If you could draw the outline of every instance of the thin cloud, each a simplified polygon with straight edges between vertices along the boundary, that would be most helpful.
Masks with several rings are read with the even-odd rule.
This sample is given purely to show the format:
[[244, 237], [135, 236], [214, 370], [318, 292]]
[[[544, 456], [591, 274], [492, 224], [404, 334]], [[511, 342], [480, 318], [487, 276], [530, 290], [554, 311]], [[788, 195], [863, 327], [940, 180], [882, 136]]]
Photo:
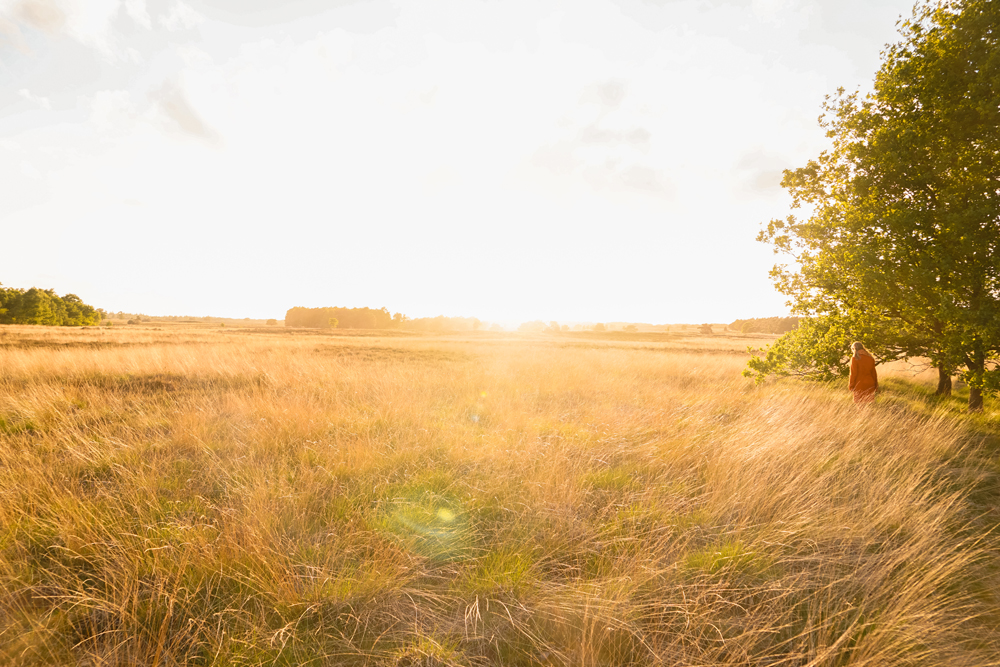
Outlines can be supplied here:
[[625, 191], [639, 192], [659, 198], [671, 200], [674, 194], [674, 186], [662, 171], [647, 165], [637, 164], [623, 165], [610, 161], [603, 165], [586, 168], [583, 172], [584, 179], [596, 190]]
[[745, 189], [761, 193], [777, 190], [780, 186], [783, 170], [788, 167], [787, 161], [776, 155], [759, 147], [742, 154], [734, 168], [736, 179]]
[[592, 85], [585, 89], [580, 99], [581, 104], [596, 103], [606, 110], [612, 110], [618, 108], [626, 97], [627, 91], [627, 86], [626, 82], [617, 79], [613, 79], [608, 81]]
[[[0, 34], [22, 53], [29, 54], [35, 52], [27, 46], [28, 40], [24, 37], [38, 31], [53, 37], [65, 36], [97, 52], [107, 63], [118, 62], [124, 55], [119, 46], [120, 36], [113, 24], [120, 11], [120, 0], [16, 0], [12, 2], [0, 0]], [[62, 40], [31, 40], [41, 50], [57, 56], [71, 53]], [[80, 63], [74, 62], [62, 67], [76, 68]], [[36, 85], [38, 81], [33, 79], [32, 86]], [[132, 3], [136, 0], [127, 0]]]
[[159, 16], [159, 23], [168, 30], [173, 31], [195, 28], [206, 19], [198, 12], [188, 5], [178, 0], [171, 8], [168, 14]]
[[647, 191], [655, 193], [669, 193], [670, 189], [669, 184], [661, 173], [657, 170], [646, 166], [638, 165], [633, 165], [619, 172], [622, 183], [628, 187]]
[[162, 111], [172, 120], [176, 127], [189, 136], [213, 143], [219, 143], [220, 135], [203, 120], [188, 100], [182, 88], [176, 83], [166, 82], [152, 97]]
[[612, 130], [601, 128], [595, 123], [582, 129], [578, 135], [578, 140], [584, 144], [627, 144], [639, 148], [646, 148], [650, 143], [652, 135], [649, 131], [642, 127], [638, 127], [622, 131]]
[[402, 10], [396, 3], [367, 0], [188, 0], [195, 9], [210, 20], [221, 21], [235, 26], [262, 27], [294, 22], [306, 19], [314, 20], [334, 10], [355, 8], [359, 11], [340, 12], [337, 25], [351, 32], [369, 34], [393, 25]]
[[139, 25], [147, 29], [152, 29], [151, 19], [146, 6], [146, 0], [124, 0], [124, 6], [127, 14]]
[[[583, 179], [592, 189], [617, 191], [626, 190], [636, 191], [669, 199], [674, 196], [674, 187], [664, 172], [650, 165], [633, 160], [625, 160], [612, 157], [618, 146], [628, 144], [631, 133], [597, 133], [600, 142], [595, 141], [595, 131], [584, 129], [576, 139], [565, 139], [541, 147], [532, 155], [531, 164], [558, 176]], [[599, 146], [600, 154], [607, 156], [595, 164], [593, 152], [595, 145]], [[580, 137], [586, 135], [587, 141]]]
[[20, 4], [16, 6], [14, 13], [17, 18], [38, 29], [51, 33], [56, 33], [66, 25], [66, 14], [51, 0], [23, 0]]
[[32, 52], [25, 38], [21, 28], [26, 25], [45, 32], [54, 34], [62, 30], [66, 23], [66, 14], [51, 0], [23, 0], [4, 12], [0, 9], [0, 45], [7, 43], [21, 53], [28, 54]]
[[21, 53], [26, 54], [31, 52], [24, 37], [16, 23], [0, 16], [0, 45], [6, 42]]
[[559, 176], [582, 179], [593, 190], [632, 191], [669, 199], [673, 197], [674, 189], [670, 180], [663, 171], [648, 163], [643, 154], [648, 154], [652, 140], [652, 133], [644, 127], [623, 125], [621, 117], [617, 128], [606, 126], [615, 118], [621, 115], [620, 110], [627, 96], [627, 84], [618, 78], [586, 86], [579, 99], [581, 105], [596, 105], [600, 108], [596, 119], [573, 132], [569, 136], [541, 147], [532, 154], [531, 164]]
[[582, 160], [575, 155], [576, 146], [573, 142], [564, 140], [541, 147], [533, 155], [531, 161], [534, 165], [541, 167], [555, 174], [562, 175], [570, 174], [583, 164]]
[[19, 96], [33, 103], [46, 110], [51, 110], [51, 104], [49, 99], [32, 94], [28, 89], [21, 89], [17, 91]]

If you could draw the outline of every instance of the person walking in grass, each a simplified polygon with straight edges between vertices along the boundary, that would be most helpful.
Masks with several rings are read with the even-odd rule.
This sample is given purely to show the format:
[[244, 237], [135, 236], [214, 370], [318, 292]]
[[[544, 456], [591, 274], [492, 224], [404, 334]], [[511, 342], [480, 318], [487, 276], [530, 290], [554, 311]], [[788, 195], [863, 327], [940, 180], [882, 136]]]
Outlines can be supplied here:
[[861, 342], [854, 342], [852, 346], [853, 354], [851, 361], [849, 384], [849, 390], [853, 392], [855, 404], [867, 404], [872, 402], [878, 389], [878, 380], [875, 361], [871, 354], [866, 350]]

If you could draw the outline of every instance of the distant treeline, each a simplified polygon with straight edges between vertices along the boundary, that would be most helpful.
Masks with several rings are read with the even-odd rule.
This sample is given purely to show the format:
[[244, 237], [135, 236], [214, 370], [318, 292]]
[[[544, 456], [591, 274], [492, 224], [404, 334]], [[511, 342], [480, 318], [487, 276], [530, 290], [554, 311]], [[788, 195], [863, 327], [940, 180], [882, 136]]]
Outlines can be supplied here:
[[387, 309], [355, 308], [338, 307], [316, 308], [294, 307], [287, 311], [285, 318], [285, 327], [330, 328], [353, 329], [384, 329], [396, 327], [406, 318], [400, 314], [391, 315]]
[[29, 324], [67, 326], [99, 325], [102, 318], [102, 312], [85, 303], [76, 295], [70, 294], [60, 297], [51, 289], [31, 288], [27, 290], [15, 288], [0, 288], [0, 324]]
[[[284, 322], [286, 327], [355, 329], [384, 329], [399, 328], [422, 331], [473, 331], [484, 330], [489, 326], [476, 318], [450, 317], [441, 316], [411, 319], [400, 313], [390, 314], [387, 309], [327, 307], [319, 308], [294, 307], [287, 311]], [[500, 330], [495, 324], [493, 330]]]
[[132, 313], [121, 311], [111, 311], [103, 313], [105, 318], [109, 320], [125, 320], [143, 323], [150, 323], [197, 324], [201, 323], [220, 324], [231, 324], [239, 326], [260, 326], [266, 324], [276, 324], [277, 320], [273, 319], [232, 318], [213, 316], [194, 316], [190, 315], [174, 316], [150, 315], [143, 313]]
[[739, 331], [743, 333], [763, 333], [782, 334], [798, 328], [799, 317], [771, 317], [769, 318], [756, 318], [737, 320], [728, 325], [728, 329]]
[[143, 313], [132, 313], [121, 311], [111, 311], [105, 313], [105, 318], [110, 319], [127, 320], [131, 319], [140, 320], [144, 322], [176, 322], [180, 323], [197, 322], [211, 322], [222, 321], [226, 319], [238, 319], [236, 318], [223, 318], [204, 316], [154, 316]]

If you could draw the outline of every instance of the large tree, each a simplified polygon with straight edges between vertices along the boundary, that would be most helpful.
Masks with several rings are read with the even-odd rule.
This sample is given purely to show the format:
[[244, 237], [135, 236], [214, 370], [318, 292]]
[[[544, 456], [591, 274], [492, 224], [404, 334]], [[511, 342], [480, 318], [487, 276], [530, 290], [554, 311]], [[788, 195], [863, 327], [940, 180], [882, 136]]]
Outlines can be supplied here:
[[[826, 102], [821, 121], [833, 146], [802, 168], [786, 171], [782, 184], [792, 195], [794, 207], [808, 210], [806, 217], [772, 221], [758, 237], [794, 260], [793, 268], [776, 266], [771, 275], [797, 313], [815, 319], [820, 330], [865, 331], [878, 335], [884, 358], [928, 357], [941, 370], [943, 391], [953, 369], [961, 372], [970, 385], [969, 409], [980, 409], [983, 392], [1000, 384], [994, 360], [1000, 352], [1000, 108], [1000, 2], [986, 0], [918, 4], [911, 19], [901, 23], [901, 41], [887, 48], [871, 94], [864, 97], [841, 90]], [[799, 364], [819, 350], [801, 329], [782, 344], [799, 352]], [[756, 361], [758, 373], [788, 367], [790, 354], [783, 362], [773, 355]], [[831, 359], [815, 353], [810, 364], [820, 368]], [[832, 368], [843, 369], [847, 351], [843, 348]]]

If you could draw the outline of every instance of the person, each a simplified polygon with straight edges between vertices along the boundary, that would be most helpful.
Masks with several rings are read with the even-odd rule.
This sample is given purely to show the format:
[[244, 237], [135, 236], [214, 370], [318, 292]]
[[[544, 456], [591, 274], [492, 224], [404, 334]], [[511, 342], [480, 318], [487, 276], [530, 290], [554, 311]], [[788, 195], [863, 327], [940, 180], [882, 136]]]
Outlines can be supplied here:
[[866, 350], [861, 342], [853, 342], [852, 347], [854, 353], [851, 360], [849, 384], [849, 390], [853, 392], [855, 404], [867, 404], [872, 402], [878, 389], [878, 380], [875, 361], [871, 354]]

